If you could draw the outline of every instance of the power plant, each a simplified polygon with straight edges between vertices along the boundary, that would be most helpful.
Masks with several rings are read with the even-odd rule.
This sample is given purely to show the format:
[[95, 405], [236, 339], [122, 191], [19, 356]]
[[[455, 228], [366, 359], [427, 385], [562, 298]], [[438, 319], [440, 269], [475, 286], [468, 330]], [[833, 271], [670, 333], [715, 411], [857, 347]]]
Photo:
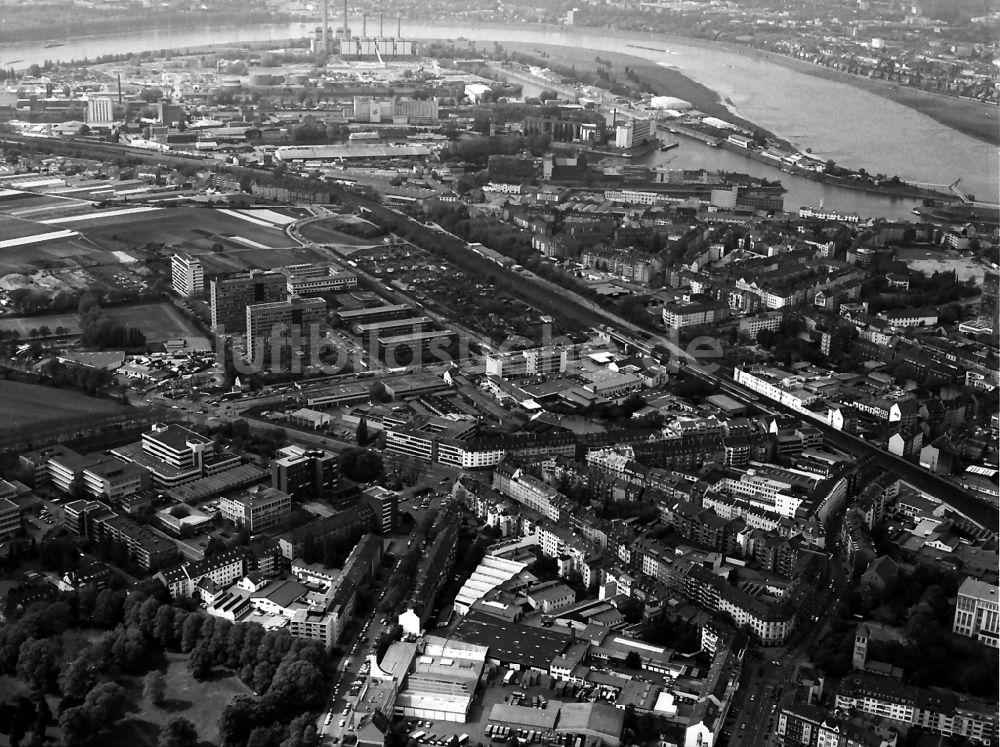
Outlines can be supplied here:
[[388, 38], [384, 34], [384, 13], [379, 10], [379, 34], [373, 37], [367, 34], [367, 11], [362, 13], [362, 34], [354, 37], [348, 24], [348, 15], [347, 0], [344, 0], [342, 26], [331, 36], [329, 22], [329, 0], [322, 0], [321, 9], [321, 25], [316, 28], [311, 46], [314, 53], [323, 54], [338, 54], [345, 59], [376, 59], [380, 61], [400, 57], [411, 57], [417, 54], [416, 42], [401, 37], [401, 16], [397, 16], [397, 34]]

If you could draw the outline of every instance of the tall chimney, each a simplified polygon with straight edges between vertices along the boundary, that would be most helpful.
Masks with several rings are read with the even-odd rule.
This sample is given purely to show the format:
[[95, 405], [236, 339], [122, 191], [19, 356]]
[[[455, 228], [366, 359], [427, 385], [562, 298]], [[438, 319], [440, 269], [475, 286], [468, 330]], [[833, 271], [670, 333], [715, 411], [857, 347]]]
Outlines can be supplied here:
[[322, 15], [321, 20], [322, 24], [321, 31], [321, 40], [323, 53], [327, 53], [329, 50], [329, 28], [328, 5], [329, 0], [322, 0]]
[[363, 15], [363, 21], [362, 38], [367, 38], [367, 15], [366, 11]]
[[384, 39], [383, 24], [383, 15], [384, 15], [382, 11], [380, 11], [379, 18], [379, 37]]
[[343, 32], [345, 40], [349, 39], [348, 26], [348, 15], [347, 0], [344, 0], [343, 9]]
[[401, 39], [401, 14], [397, 16], [397, 39]]
[[118, 89], [118, 103], [121, 104], [123, 103], [122, 87], [121, 80], [121, 74], [119, 73], [117, 77]]

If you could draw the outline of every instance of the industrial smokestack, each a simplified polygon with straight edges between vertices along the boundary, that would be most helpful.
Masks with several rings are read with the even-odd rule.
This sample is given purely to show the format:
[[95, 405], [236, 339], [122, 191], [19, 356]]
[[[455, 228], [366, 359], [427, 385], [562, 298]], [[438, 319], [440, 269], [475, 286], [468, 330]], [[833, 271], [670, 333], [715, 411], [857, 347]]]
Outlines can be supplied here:
[[123, 103], [122, 86], [121, 81], [121, 77], [120, 72], [117, 77], [118, 91], [118, 103], [121, 104]]
[[322, 23], [321, 36], [322, 50], [325, 54], [329, 49], [329, 25], [328, 4], [329, 0], [322, 0]]
[[349, 39], [348, 24], [348, 15], [347, 0], [344, 0], [343, 9], [343, 34], [345, 40]]
[[366, 11], [363, 15], [363, 27], [362, 38], [367, 38], [367, 15]]
[[397, 16], [397, 39], [401, 38], [401, 14]]
[[379, 18], [379, 37], [384, 39], [383, 22], [383, 15], [384, 15], [382, 11], [380, 11]]

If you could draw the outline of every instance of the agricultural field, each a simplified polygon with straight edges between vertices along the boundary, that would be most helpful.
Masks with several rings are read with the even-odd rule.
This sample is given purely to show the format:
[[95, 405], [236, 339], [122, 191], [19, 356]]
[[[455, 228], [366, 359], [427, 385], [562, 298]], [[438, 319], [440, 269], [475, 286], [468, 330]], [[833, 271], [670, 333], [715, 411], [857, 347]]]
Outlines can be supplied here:
[[89, 415], [107, 415], [127, 411], [129, 408], [114, 401], [90, 397], [73, 390], [45, 386], [4, 380], [0, 384], [0, 412], [3, 416], [0, 420], [0, 431], [34, 425], [50, 424], [66, 419]]
[[30, 220], [0, 214], [0, 236], [5, 240], [14, 239], [18, 239], [39, 234], [47, 233], [56, 230]]
[[135, 708], [105, 739], [106, 747], [157, 747], [160, 728], [173, 716], [183, 716], [195, 725], [200, 740], [215, 744], [219, 743], [218, 720], [224, 707], [238, 694], [249, 694], [249, 689], [231, 675], [222, 675], [219, 669], [211, 680], [200, 683], [195, 681], [187, 671], [185, 655], [167, 653], [168, 664], [164, 676], [165, 686], [165, 700], [161, 706], [155, 706], [143, 697], [143, 681], [141, 677], [124, 678], [121, 682]]
[[132, 246], [140, 246], [153, 241], [187, 251], [210, 250], [217, 243], [226, 248], [252, 247], [265, 248], [288, 246], [291, 242], [281, 229], [265, 221], [244, 216], [233, 211], [225, 212], [213, 209], [180, 207], [159, 209], [140, 213], [95, 218], [82, 222], [68, 222], [60, 225], [78, 230], [97, 245], [107, 250], [122, 250]]

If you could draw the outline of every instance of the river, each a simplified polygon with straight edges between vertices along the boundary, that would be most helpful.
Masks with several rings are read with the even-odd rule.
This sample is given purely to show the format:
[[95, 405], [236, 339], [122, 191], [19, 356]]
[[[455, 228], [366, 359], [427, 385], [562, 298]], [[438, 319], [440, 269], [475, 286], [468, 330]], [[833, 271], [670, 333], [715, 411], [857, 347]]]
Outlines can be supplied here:
[[[549, 44], [631, 54], [677, 70], [715, 91], [733, 112], [820, 156], [873, 173], [898, 174], [903, 180], [940, 187], [961, 178], [963, 189], [984, 200], [995, 201], [1000, 193], [1000, 164], [996, 148], [936, 122], [924, 114], [845, 83], [827, 80], [727, 47], [672, 37], [632, 36], [583, 28], [568, 30], [544, 27], [480, 26], [447, 23], [436, 25], [406, 23], [403, 32], [409, 38], [464, 38], [489, 42], [509, 40], [527, 44]], [[7, 67], [16, 59], [18, 68], [47, 60], [62, 61], [122, 52], [193, 47], [244, 42], [278, 41], [306, 35], [307, 24], [293, 23], [240, 27], [162, 30], [67, 40], [63, 46], [47, 48], [40, 41], [4, 45], [0, 66]], [[827, 208], [893, 218], [909, 217], [913, 201], [886, 198], [829, 186], [791, 175], [728, 151], [707, 148], [683, 138], [681, 147], [670, 153], [657, 154], [652, 160], [686, 168], [726, 169], [780, 178], [788, 189], [786, 208], [823, 202]], [[351, 23], [360, 29], [360, 18]], [[627, 46], [636, 43], [649, 48]]]

